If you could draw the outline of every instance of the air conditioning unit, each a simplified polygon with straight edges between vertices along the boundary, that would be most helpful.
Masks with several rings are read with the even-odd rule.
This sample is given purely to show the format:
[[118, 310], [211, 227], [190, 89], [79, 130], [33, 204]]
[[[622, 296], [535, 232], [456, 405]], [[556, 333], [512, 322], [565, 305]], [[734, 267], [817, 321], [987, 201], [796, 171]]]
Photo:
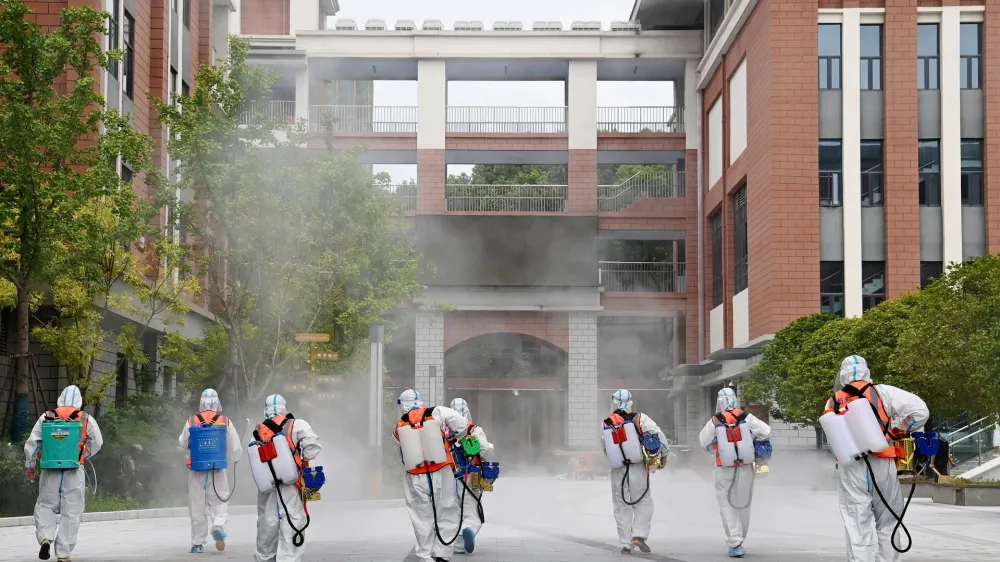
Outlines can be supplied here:
[[601, 31], [602, 29], [601, 23], [598, 21], [574, 21], [571, 25], [571, 31]]
[[519, 21], [499, 21], [494, 22], [492, 30], [496, 31], [523, 31], [523, 24]]
[[385, 21], [380, 19], [368, 19], [365, 25], [365, 29], [368, 31], [384, 31], [387, 29]]
[[610, 30], [614, 32], [632, 32], [639, 31], [640, 27], [637, 23], [621, 21], [612, 21], [611, 24]]
[[335, 30], [342, 31], [356, 31], [357, 27], [356, 22], [352, 19], [346, 19], [338, 19], [335, 25]]
[[556, 21], [535, 21], [532, 25], [532, 31], [562, 31], [563, 27], [562, 22]]
[[441, 20], [425, 20], [422, 25], [422, 30], [427, 31], [442, 31], [444, 28]]
[[482, 21], [469, 21], [459, 20], [455, 22], [454, 29], [456, 31], [483, 31], [484, 27]]
[[401, 20], [397, 20], [394, 29], [397, 31], [412, 31], [416, 30], [416, 26], [414, 20], [403, 19]]

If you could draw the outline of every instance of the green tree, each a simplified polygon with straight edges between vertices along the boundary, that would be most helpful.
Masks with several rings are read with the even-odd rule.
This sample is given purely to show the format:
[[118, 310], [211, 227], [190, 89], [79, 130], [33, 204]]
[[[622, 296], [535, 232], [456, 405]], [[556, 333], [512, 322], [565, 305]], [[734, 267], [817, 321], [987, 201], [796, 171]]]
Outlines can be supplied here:
[[848, 340], [859, 319], [839, 317], [825, 323], [805, 338], [800, 349], [795, 355], [788, 372], [788, 377], [779, 385], [775, 398], [780, 407], [780, 418], [790, 423], [810, 425], [816, 427], [827, 401], [835, 392], [836, 378], [840, 364], [844, 358], [852, 353], [848, 347]]
[[[149, 170], [152, 139], [135, 131], [128, 119], [106, 108], [95, 79], [119, 53], [102, 50], [108, 14], [85, 6], [62, 10], [59, 25], [49, 31], [27, 20], [30, 12], [23, 0], [0, 0], [0, 278], [5, 287], [0, 294], [13, 295], [17, 321], [17, 396], [13, 436], [22, 435], [28, 428], [27, 398], [30, 357], [29, 336], [31, 312], [45, 299], [45, 289], [51, 285], [54, 303], [60, 312], [72, 309], [71, 317], [80, 318], [86, 308], [93, 312], [90, 296], [100, 293], [96, 289], [109, 275], [119, 279], [127, 271], [117, 266], [125, 251], [116, 249], [139, 241], [143, 229], [146, 208], [118, 173], [118, 159], [129, 162], [138, 174]], [[87, 348], [73, 351], [83, 363], [96, 338], [92, 318], [84, 318], [85, 327], [69, 327], [63, 342]]]
[[[185, 207], [184, 214], [195, 235], [195, 251], [207, 257], [199, 264], [218, 322], [227, 334], [229, 374], [214, 383], [219, 389], [231, 388], [241, 403], [258, 399], [274, 380], [287, 379], [308, 357], [310, 348], [295, 342], [295, 333], [312, 332], [335, 334], [334, 342], [316, 349], [338, 352], [343, 363], [367, 352], [368, 326], [379, 322], [386, 312], [413, 298], [422, 288], [417, 280], [422, 267], [415, 248], [415, 241], [405, 225], [390, 219], [395, 209], [354, 152], [334, 152], [331, 131], [323, 132], [326, 149], [306, 149], [304, 126], [284, 127], [258, 119], [240, 119], [246, 109], [264, 107], [275, 79], [264, 70], [247, 64], [248, 40], [232, 38], [229, 62], [216, 67], [203, 67], [197, 75], [193, 95], [174, 106], [157, 103], [162, 120], [174, 135], [169, 149], [181, 162], [178, 188], [189, 190], [206, 205]], [[211, 354], [216, 347], [202, 342], [200, 348]], [[175, 357], [184, 352], [173, 349]]]

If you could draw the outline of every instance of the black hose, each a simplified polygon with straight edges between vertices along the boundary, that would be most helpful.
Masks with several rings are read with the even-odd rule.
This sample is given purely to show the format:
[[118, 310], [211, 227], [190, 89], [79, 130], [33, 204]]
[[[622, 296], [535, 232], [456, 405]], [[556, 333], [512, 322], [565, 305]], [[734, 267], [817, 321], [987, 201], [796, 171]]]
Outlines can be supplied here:
[[[890, 539], [891, 545], [895, 551], [901, 554], [908, 552], [912, 546], [912, 537], [903, 522], [903, 518], [907, 510], [915, 490], [916, 483], [919, 476], [925, 469], [927, 464], [918, 472], [914, 475], [910, 491], [901, 513], [897, 515], [887, 501], [879, 487], [867, 454], [863, 454], [862, 457], [868, 469], [872, 484], [876, 491], [879, 498], [885, 507], [896, 521]], [[896, 545], [896, 534], [901, 527], [908, 540], [908, 543], [905, 549]]]
[[460, 500], [460, 514], [458, 528], [454, 537], [449, 541], [445, 541], [441, 535], [437, 515], [437, 509], [433, 489], [433, 483], [430, 472], [426, 473], [432, 507], [435, 532], [438, 539], [444, 546], [450, 546], [457, 540], [463, 529], [462, 524], [464, 517], [464, 504], [465, 490], [464, 488]]
[[303, 500], [303, 505], [306, 516], [306, 524], [300, 529], [295, 527], [292, 521], [281, 491], [282, 482], [277, 477], [271, 461], [268, 461], [268, 466], [274, 480], [276, 489], [281, 505], [285, 512], [286, 519], [290, 527], [294, 532], [292, 540], [293, 546], [300, 547], [304, 544], [304, 531], [310, 526], [311, 518]]
[[218, 471], [212, 471], [212, 479], [213, 489], [217, 497], [221, 502], [226, 503], [229, 501], [235, 492], [236, 486], [236, 475], [234, 470], [233, 474], [233, 482], [232, 489], [229, 494], [226, 498], [222, 498], [217, 489], [216, 482], [216, 475]]
[[[476, 501], [477, 505], [476, 509], [477, 515], [482, 523], [486, 522], [484, 511], [481, 500], [482, 496], [482, 492], [478, 497], [475, 493], [466, 483], [464, 477], [460, 479], [457, 478], [461, 483], [464, 488], [463, 494], [467, 491], [471, 494]], [[464, 498], [463, 500], [463, 509], [464, 507]], [[464, 520], [464, 513], [463, 515], [463, 522]]]
[[[740, 467], [733, 467], [734, 474], [727, 493], [727, 498], [729, 503], [734, 509], [739, 510], [747, 509], [751, 505], [753, 496], [753, 484], [755, 477], [755, 473], [753, 470], [752, 465], [744, 465]], [[735, 505], [732, 498], [732, 494], [736, 486], [736, 483], [739, 477], [739, 469], [744, 466], [749, 466], [751, 475], [751, 486], [749, 496], [746, 504], [741, 507]]]
[[[646, 483], [645, 490], [637, 500], [633, 502], [631, 502], [625, 498], [625, 485], [628, 479], [631, 463], [627, 463], [625, 473], [623, 476], [621, 486], [621, 493], [623, 502], [629, 506], [634, 506], [641, 502], [649, 492], [650, 477], [649, 470], [646, 471]], [[629, 490], [631, 492], [630, 487]]]

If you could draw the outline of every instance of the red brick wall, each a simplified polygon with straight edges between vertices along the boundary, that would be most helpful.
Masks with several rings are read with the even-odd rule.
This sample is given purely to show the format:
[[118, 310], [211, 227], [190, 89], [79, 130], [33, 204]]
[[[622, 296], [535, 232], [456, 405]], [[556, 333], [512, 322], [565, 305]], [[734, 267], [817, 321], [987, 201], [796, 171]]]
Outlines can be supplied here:
[[566, 134], [530, 134], [526, 135], [508, 134], [456, 133], [448, 133], [446, 139], [446, 149], [451, 150], [524, 150], [533, 151], [540, 150], [544, 151], [551, 150], [566, 151], [568, 146]]
[[[416, 137], [415, 133], [371, 133], [369, 134], [335, 134], [333, 140], [333, 148], [339, 150], [357, 148], [365, 148], [373, 150], [408, 150], [413, 151], [417, 149]], [[311, 139], [308, 144], [309, 148], [325, 149], [326, 145], [324, 139]]]
[[422, 149], [417, 152], [418, 165], [417, 176], [418, 187], [417, 206], [418, 214], [439, 214], [445, 212], [445, 178], [446, 172], [445, 151], [438, 149]]
[[568, 203], [568, 211], [582, 213], [595, 213], [597, 209], [597, 150], [574, 149], [568, 152], [568, 166], [567, 175], [569, 184]]
[[985, 150], [987, 242], [987, 251], [992, 254], [1000, 252], [1000, 5], [991, 1], [985, 12], [984, 33], [984, 85], [985, 107]]
[[[599, 229], [608, 230], [665, 230], [684, 231], [688, 226], [689, 214], [685, 213], [681, 216], [669, 218], [663, 217], [631, 217], [606, 214], [599, 219]], [[683, 203], [687, 204], [687, 199], [682, 199]], [[689, 244], [694, 244], [693, 239]]]
[[685, 201], [687, 209], [685, 230], [686, 276], [686, 309], [685, 322], [686, 356], [683, 362], [688, 363], [699, 363], [702, 359], [698, 354], [698, 329], [699, 325], [698, 310], [698, 253], [697, 249], [698, 231], [698, 211], [697, 207], [699, 166], [697, 150], [688, 150], [686, 154], [685, 167], [686, 196]]
[[[168, 59], [170, 45], [169, 14], [170, 4], [169, 0], [151, 0], [150, 23], [150, 56], [149, 91], [157, 98], [167, 100], [169, 93], [169, 82], [170, 76]], [[153, 157], [156, 164], [162, 168], [166, 166], [167, 157], [166, 148], [166, 130], [158, 125], [157, 121], [158, 117], [152, 102], [150, 100], [150, 119], [151, 125], [150, 134], [154, 137], [155, 144]]]
[[497, 333], [515, 333], [531, 336], [545, 341], [568, 352], [568, 315], [564, 313], [509, 312], [469, 312], [463, 311], [447, 313], [445, 318], [444, 337], [444, 345], [445, 351], [464, 341], [483, 335]]
[[192, 4], [192, 10], [196, 2], [198, 6], [197, 16], [197, 35], [195, 35], [195, 30], [192, 28], [192, 41], [196, 43], [198, 52], [197, 63], [192, 66], [193, 74], [197, 72], [200, 64], [212, 65], [212, 40], [211, 36], [213, 27], [213, 14], [214, 10], [212, 0], [195, 0]]
[[598, 150], [644, 150], [667, 151], [682, 151], [686, 149], [686, 137], [684, 133], [598, 133]]
[[289, 0], [242, 0], [241, 9], [241, 33], [247, 35], [288, 35], [290, 20]]
[[920, 277], [920, 242], [918, 172], [918, 113], [916, 64], [917, 34], [917, 0], [886, 0], [885, 31], [885, 99], [892, 102], [885, 104], [885, 132], [884, 151], [885, 183], [887, 298], [893, 298], [919, 287]]

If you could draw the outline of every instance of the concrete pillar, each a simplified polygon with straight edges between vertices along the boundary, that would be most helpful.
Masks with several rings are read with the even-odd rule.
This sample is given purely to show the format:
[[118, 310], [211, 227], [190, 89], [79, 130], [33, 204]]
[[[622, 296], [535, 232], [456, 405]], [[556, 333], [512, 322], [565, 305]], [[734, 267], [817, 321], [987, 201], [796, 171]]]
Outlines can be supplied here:
[[295, 76], [296, 93], [295, 94], [295, 118], [297, 122], [300, 120], [308, 120], [309, 114], [310, 95], [309, 88], [309, 75], [308, 68], [297, 70]]
[[940, 140], [941, 196], [943, 243], [943, 261], [945, 266], [953, 262], [960, 263], [963, 259], [963, 241], [961, 190], [961, 101], [960, 78], [961, 68], [960, 45], [960, 6], [942, 8], [940, 30], [940, 53], [941, 133]]
[[567, 120], [568, 146], [569, 150], [597, 150], [597, 62], [592, 60], [569, 61], [568, 75]]
[[568, 393], [568, 402], [567, 445], [572, 449], [594, 449], [599, 445], [600, 431], [597, 374], [597, 313], [586, 312], [569, 314]]
[[418, 60], [418, 103], [417, 146], [418, 150], [428, 149], [435, 150], [445, 150], [445, 142], [447, 111], [447, 86], [446, 63], [442, 60]]
[[705, 389], [698, 388], [691, 391], [685, 395], [686, 407], [686, 431], [683, 438], [685, 443], [693, 448], [699, 448], [699, 442], [698, 438], [700, 431], [708, 420], [709, 414], [705, 405]]
[[442, 402], [444, 398], [443, 381], [444, 373], [443, 364], [444, 342], [444, 318], [442, 313], [430, 312], [418, 314], [416, 319], [415, 334], [415, 362], [414, 387], [420, 394], [421, 400], [428, 406], [448, 405]]
[[289, 22], [289, 35], [295, 35], [297, 31], [312, 31], [321, 30], [323, 27], [320, 15], [320, 0], [295, 0], [289, 3], [290, 7]]
[[684, 106], [681, 108], [683, 112], [683, 128], [685, 132], [686, 150], [698, 150], [701, 146], [701, 119], [699, 115], [699, 104], [697, 100], [701, 98], [698, 89], [698, 59], [687, 59], [685, 63], [684, 90]]
[[861, 13], [860, 8], [844, 9], [842, 25], [842, 82], [843, 94], [842, 153], [842, 187], [844, 278], [844, 297], [845, 317], [858, 317], [863, 313], [862, 290], [861, 183], [860, 144], [861, 140], [860, 115], [860, 35]]

